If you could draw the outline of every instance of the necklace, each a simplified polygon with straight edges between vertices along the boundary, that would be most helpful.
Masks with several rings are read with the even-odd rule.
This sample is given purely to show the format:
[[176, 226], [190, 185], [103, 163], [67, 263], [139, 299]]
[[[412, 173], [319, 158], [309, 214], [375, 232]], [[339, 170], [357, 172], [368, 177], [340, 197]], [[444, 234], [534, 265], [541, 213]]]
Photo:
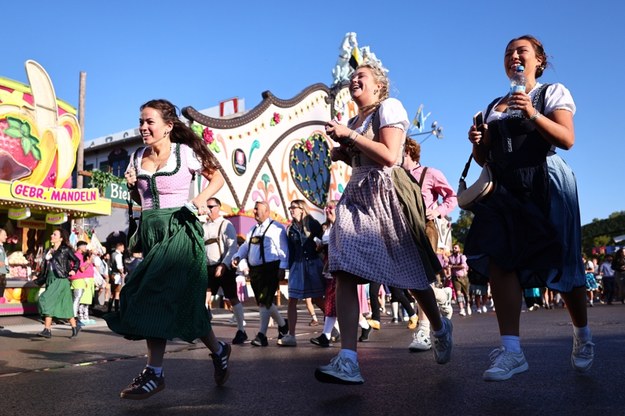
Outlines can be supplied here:
[[[368, 130], [372, 122], [374, 117], [377, 110], [377, 107], [376, 110], [372, 112], [368, 115], [365, 118], [365, 123], [360, 127], [362, 127], [361, 134], [365, 134]], [[360, 116], [356, 116], [355, 122], [358, 121], [358, 120]]]

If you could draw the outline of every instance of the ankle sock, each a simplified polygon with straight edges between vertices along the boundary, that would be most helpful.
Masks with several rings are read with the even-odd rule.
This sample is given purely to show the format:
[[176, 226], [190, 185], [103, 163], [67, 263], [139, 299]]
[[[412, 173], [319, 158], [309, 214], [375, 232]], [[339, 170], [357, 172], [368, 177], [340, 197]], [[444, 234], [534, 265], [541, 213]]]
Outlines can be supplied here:
[[515, 353], [521, 353], [520, 341], [520, 337], [518, 336], [507, 335], [503, 335], [500, 337], [502, 346], [504, 346], [506, 350]]
[[354, 363], [358, 364], [358, 359], [357, 352], [353, 350], [347, 349], [341, 349], [339, 353], [339, 356], [346, 358], [354, 362]]
[[152, 369], [158, 378], [159, 377], [162, 375], [163, 371], [162, 372], [162, 367], [156, 367], [148, 365], [145, 367]]
[[586, 326], [582, 327], [573, 327], [575, 337], [582, 342], [585, 342], [591, 340], [592, 336], [589, 328], [587, 324]]

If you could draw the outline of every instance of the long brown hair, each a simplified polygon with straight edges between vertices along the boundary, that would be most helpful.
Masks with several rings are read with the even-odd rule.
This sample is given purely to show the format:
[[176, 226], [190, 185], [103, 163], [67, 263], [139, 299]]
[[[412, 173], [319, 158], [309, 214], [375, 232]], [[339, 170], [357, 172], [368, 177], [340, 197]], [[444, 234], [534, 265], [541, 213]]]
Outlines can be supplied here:
[[210, 175], [220, 168], [218, 162], [203, 140], [196, 135], [190, 127], [185, 124], [179, 119], [177, 107], [167, 100], [163, 99], [153, 99], [143, 104], [139, 109], [151, 108], [159, 112], [163, 120], [167, 123], [172, 123], [173, 127], [170, 133], [171, 142], [184, 144], [188, 145], [195, 153], [201, 162], [203, 169], [203, 173]]

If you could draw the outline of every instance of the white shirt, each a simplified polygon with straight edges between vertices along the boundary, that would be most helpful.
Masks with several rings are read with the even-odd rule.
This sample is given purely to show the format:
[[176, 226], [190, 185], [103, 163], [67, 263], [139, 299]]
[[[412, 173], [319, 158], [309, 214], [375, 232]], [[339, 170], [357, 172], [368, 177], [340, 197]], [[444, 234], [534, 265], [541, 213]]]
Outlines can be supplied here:
[[[216, 219], [203, 224], [204, 234], [205, 249], [209, 265], [216, 265], [222, 263], [230, 269], [232, 260], [237, 252], [238, 248], [237, 237], [235, 228], [230, 221], [220, 216]], [[206, 241], [216, 238], [216, 242], [207, 245]], [[218, 234], [221, 229], [221, 235]]]
[[[576, 107], [571, 94], [569, 90], [560, 83], [557, 83], [548, 85], [545, 95], [545, 107], [544, 114], [547, 115], [556, 110], [565, 110], [570, 111], [574, 115], [576, 111]], [[495, 120], [506, 118], [508, 114], [505, 112], [499, 112], [494, 109], [499, 103], [500, 99], [494, 106], [487, 118], [486, 123]], [[537, 82], [533, 89], [529, 92], [530, 99], [533, 100], [537, 91], [542, 84]], [[486, 114], [486, 108], [483, 113]]]
[[113, 259], [115, 267], [113, 271], [113, 274], [119, 274], [123, 272], [124, 268], [123, 260], [123, 256], [121, 252], [115, 250], [113, 254]]
[[245, 243], [241, 245], [235, 257], [242, 259], [247, 259], [249, 266], [258, 266], [263, 264], [262, 257], [260, 251], [260, 244], [250, 244], [251, 237], [260, 237], [264, 235], [264, 246], [265, 262], [267, 263], [280, 260], [280, 268], [284, 269], [288, 268], [288, 241], [286, 231], [283, 225], [268, 218], [264, 222], [253, 227], [247, 234]]

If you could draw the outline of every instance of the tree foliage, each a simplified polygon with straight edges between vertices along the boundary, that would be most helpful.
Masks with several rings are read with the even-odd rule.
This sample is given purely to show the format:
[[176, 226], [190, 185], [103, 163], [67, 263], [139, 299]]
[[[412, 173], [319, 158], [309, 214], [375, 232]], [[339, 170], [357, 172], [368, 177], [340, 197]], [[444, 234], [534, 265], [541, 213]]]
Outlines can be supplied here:
[[457, 242], [459, 245], [464, 246], [468, 232], [472, 222], [474, 215], [469, 211], [461, 210], [458, 220], [452, 224], [452, 237], [455, 243]]
[[612, 244], [614, 237], [625, 234], [625, 211], [613, 212], [607, 219], [599, 220], [595, 219], [590, 223], [582, 226], [582, 244], [583, 252], [590, 253], [593, 247], [599, 247]]

